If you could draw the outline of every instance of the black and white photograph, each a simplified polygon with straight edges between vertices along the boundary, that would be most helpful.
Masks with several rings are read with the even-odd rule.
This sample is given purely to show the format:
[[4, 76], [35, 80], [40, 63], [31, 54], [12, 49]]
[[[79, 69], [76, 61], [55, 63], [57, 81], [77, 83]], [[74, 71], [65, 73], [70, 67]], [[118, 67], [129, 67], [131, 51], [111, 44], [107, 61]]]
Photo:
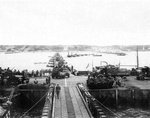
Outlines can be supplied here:
[[150, 0], [0, 0], [0, 118], [150, 118], [150, 34]]

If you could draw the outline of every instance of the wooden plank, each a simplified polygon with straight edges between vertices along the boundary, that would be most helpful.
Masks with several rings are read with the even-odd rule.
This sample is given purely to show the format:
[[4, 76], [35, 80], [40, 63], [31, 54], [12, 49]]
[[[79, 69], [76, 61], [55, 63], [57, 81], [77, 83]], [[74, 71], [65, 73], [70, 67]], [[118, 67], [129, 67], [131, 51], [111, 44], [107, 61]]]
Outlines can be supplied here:
[[57, 97], [55, 97], [55, 118], [61, 118], [62, 114], [61, 113], [61, 108], [60, 110], [61, 106], [60, 97], [58, 100]]
[[[71, 103], [72, 101], [72, 108], [74, 109], [74, 118], [89, 118], [88, 114], [84, 105], [81, 98], [80, 97], [78, 91], [76, 89], [76, 83], [80, 82], [84, 83], [87, 78], [88, 77], [81, 76], [83, 77], [79, 76], [78, 77], [76, 76], [70, 75], [70, 78], [66, 79], [67, 80], [63, 79], [52, 79], [52, 82], [60, 85], [62, 89], [61, 88], [60, 100], [61, 104], [60, 102], [61, 108], [60, 106], [62, 116], [59, 118], [69, 118], [73, 117], [73, 116], [70, 112], [70, 108], [71, 109], [69, 104], [67, 103], [69, 102]], [[66, 88], [68, 88], [69, 87], [69, 88], [68, 92], [65, 91], [65, 87]], [[67, 84], [68, 87], [66, 87], [65, 82], [66, 80]], [[55, 109], [55, 111], [56, 112], [58, 112], [57, 109]], [[76, 91], [78, 93], [75, 93]], [[75, 92], [74, 91], [75, 88]], [[69, 96], [71, 97], [68, 97]], [[68, 106], [70, 107], [67, 107]], [[88, 115], [85, 115], [86, 114]], [[71, 117], [70, 116], [71, 114]]]
[[76, 118], [75, 115], [75, 113], [73, 105], [70, 94], [69, 88], [67, 87], [65, 87], [65, 95], [67, 108], [68, 114], [68, 118]]
[[75, 94], [73, 90], [73, 88], [76, 88], [74, 87], [69, 87], [70, 92], [73, 104], [75, 112], [76, 117], [79, 118], [83, 118], [83, 116], [81, 112], [76, 98]]
[[82, 114], [83, 118], [90, 118], [88, 113], [85, 107], [79, 94], [76, 88], [74, 86], [73, 90], [75, 94], [79, 107]]
[[60, 94], [61, 102], [61, 113], [62, 111], [61, 115], [62, 113], [62, 118], [68, 118], [68, 114], [67, 109], [65, 96], [64, 87], [62, 87], [61, 90]]

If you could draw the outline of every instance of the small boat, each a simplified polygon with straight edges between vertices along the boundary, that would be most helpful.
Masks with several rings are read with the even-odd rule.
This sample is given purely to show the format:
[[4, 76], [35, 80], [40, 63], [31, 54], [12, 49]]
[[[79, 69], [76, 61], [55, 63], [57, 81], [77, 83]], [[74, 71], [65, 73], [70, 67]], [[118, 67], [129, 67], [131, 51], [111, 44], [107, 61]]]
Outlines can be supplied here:
[[33, 64], [47, 64], [47, 62], [36, 62]]
[[93, 54], [93, 56], [103, 56], [100, 54]]
[[124, 53], [117, 53], [117, 56], [126, 56], [126, 54]]

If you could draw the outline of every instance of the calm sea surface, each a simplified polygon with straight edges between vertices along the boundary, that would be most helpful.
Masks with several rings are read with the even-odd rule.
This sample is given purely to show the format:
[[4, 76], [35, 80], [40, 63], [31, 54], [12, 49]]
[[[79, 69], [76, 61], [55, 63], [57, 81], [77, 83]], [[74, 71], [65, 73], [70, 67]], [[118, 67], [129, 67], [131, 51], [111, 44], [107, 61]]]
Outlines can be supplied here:
[[[69, 66], [73, 65], [77, 70], [91, 70], [93, 64], [93, 66], [96, 66], [103, 65], [107, 64], [104, 62], [108, 62], [106, 63], [111, 64], [118, 65], [120, 62], [120, 65], [123, 65], [122, 68], [131, 68], [135, 67], [136, 63], [136, 52], [128, 52], [126, 56], [118, 56], [114, 54], [108, 54], [102, 53], [101, 52], [102, 56], [85, 56], [79, 57], [67, 58], [67, 52], [62, 52], [64, 53], [60, 53], [68, 63]], [[10, 54], [0, 53], [0, 65], [2, 68], [6, 68], [8, 67], [21, 70], [27, 69], [29, 70], [33, 70], [48, 69], [46, 66], [49, 60], [55, 53], [56, 52], [28, 52], [26, 53], [18, 53]], [[150, 58], [150, 52], [139, 52], [139, 65], [142, 66], [150, 66], [150, 61], [149, 56]], [[82, 54], [88, 53], [87, 54], [92, 53], [90, 52], [82, 52]], [[80, 51], [79, 54], [81, 54]]]

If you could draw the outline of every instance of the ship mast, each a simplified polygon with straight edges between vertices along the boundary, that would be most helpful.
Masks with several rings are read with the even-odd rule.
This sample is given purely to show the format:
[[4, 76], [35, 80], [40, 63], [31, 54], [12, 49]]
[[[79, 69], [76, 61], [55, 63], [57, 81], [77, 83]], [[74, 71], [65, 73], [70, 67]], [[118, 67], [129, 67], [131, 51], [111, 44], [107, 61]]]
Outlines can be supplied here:
[[138, 50], [138, 45], [137, 47], [137, 68], [139, 68], [139, 61]]
[[93, 69], [93, 59], [92, 61], [92, 71]]

